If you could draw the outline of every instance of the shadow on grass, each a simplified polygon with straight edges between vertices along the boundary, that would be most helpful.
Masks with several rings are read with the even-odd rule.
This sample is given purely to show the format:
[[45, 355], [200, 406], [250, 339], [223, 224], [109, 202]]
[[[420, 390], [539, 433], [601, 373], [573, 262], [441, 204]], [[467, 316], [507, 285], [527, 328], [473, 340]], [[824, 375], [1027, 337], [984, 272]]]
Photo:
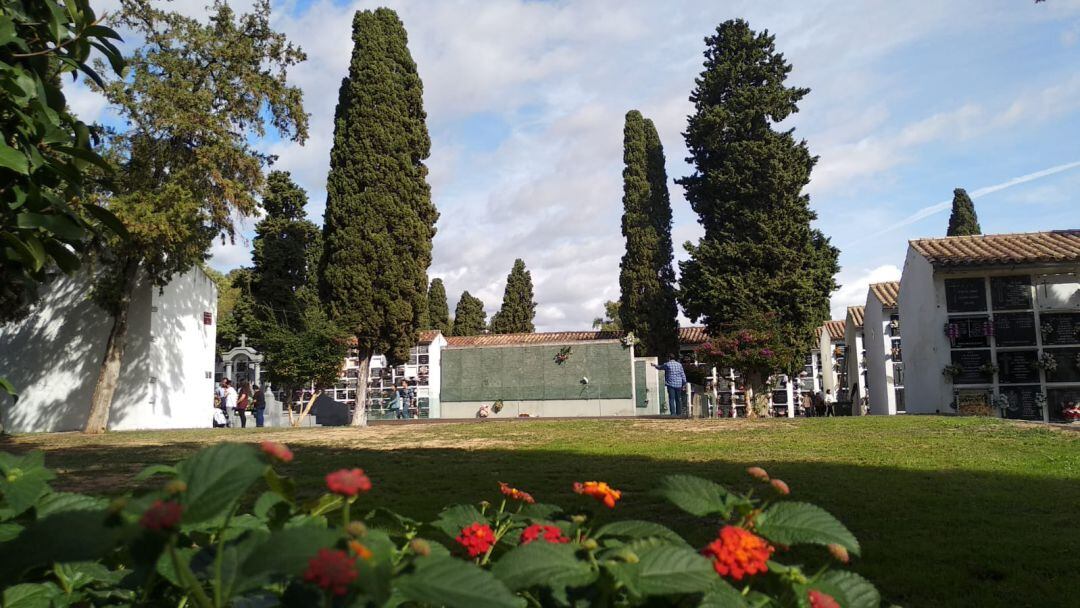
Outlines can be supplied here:
[[[853, 562], [853, 569], [875, 582], [888, 601], [907, 606], [1076, 606], [1076, 568], [1080, 555], [1080, 528], [1075, 523], [1080, 510], [1080, 484], [1071, 480], [951, 470], [927, 472], [893, 468], [786, 461], [747, 462], [718, 460], [695, 462], [628, 456], [602, 456], [543, 450], [400, 449], [389, 451], [298, 445], [294, 462], [282, 470], [296, 478], [302, 495], [313, 496], [321, 492], [323, 474], [341, 467], [364, 467], [376, 487], [361, 502], [367, 506], [383, 506], [422, 520], [429, 520], [446, 504], [498, 499], [496, 482], [505, 481], [530, 492], [539, 500], [572, 507], [584, 501], [570, 490], [572, 481], [604, 480], [625, 491], [615, 515], [661, 522], [679, 531], [700, 547], [715, 534], [717, 524], [688, 516], [650, 493], [663, 475], [678, 473], [698, 475], [741, 490], [751, 486], [745, 467], [759, 464], [791, 485], [793, 499], [817, 503], [841, 519], [861, 541], [864, 555]], [[53, 485], [58, 489], [113, 494], [131, 489], [130, 477], [148, 463], [171, 463], [203, 446], [179, 443], [166, 446], [117, 447], [83, 446], [48, 451], [45, 461], [61, 475]], [[0, 450], [15, 448], [0, 441]]]

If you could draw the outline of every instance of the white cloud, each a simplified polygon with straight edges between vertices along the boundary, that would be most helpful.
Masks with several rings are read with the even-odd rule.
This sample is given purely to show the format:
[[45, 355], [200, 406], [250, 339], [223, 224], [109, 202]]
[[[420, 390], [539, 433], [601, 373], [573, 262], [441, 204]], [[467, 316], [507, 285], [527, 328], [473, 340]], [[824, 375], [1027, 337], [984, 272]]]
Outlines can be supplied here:
[[868, 269], [859, 269], [853, 272], [841, 271], [837, 279], [841, 286], [833, 295], [831, 301], [831, 319], [845, 319], [847, 307], [865, 305], [869, 285], [875, 283], [899, 280], [902, 272], [900, 267], [892, 264], [888, 264]]

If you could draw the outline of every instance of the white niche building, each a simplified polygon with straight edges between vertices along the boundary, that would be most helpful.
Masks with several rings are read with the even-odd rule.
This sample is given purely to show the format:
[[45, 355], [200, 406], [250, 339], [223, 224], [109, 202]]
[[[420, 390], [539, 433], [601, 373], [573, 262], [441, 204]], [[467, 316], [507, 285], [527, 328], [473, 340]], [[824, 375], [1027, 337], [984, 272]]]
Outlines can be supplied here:
[[[140, 276], [131, 301], [126, 346], [108, 423], [109, 430], [124, 430], [211, 427], [212, 421], [217, 289], [211, 277], [197, 267], [177, 277], [160, 291], [144, 276]], [[0, 421], [7, 432], [45, 432], [82, 430], [87, 419], [92, 397], [113, 319], [87, 298], [90, 288], [90, 276], [82, 272], [73, 276], [59, 276], [42, 288], [42, 295], [27, 317], [0, 327], [0, 376], [8, 378], [20, 395], [17, 401], [0, 394]]]
[[891, 415], [905, 412], [903, 362], [900, 333], [901, 328], [898, 304], [900, 282], [871, 283], [868, 292], [864, 320], [864, 344], [866, 352], [866, 387], [871, 415]]
[[899, 292], [899, 311], [903, 324], [906, 406], [909, 413], [956, 413], [1064, 423], [1064, 409], [1077, 405], [1080, 394], [1080, 229], [1044, 232], [937, 238], [910, 241]]

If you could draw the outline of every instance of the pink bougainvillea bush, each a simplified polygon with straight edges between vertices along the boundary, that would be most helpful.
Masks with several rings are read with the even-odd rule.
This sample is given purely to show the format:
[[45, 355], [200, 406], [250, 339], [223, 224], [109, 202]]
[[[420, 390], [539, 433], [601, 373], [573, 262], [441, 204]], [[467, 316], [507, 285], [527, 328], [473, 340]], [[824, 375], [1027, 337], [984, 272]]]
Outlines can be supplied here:
[[[286, 446], [268, 442], [259, 447], [220, 443], [172, 466], [151, 466], [136, 478], [156, 488], [111, 500], [51, 490], [42, 454], [14, 455], [0, 453], [0, 586], [4, 607], [184, 606], [197, 608], [287, 606], [445, 606], [467, 608], [545, 606], [643, 606], [879, 608], [882, 600], [872, 584], [844, 567], [861, 550], [856, 539], [838, 520], [817, 506], [789, 499], [792, 489], [757, 466], [748, 471], [758, 491], [739, 495], [705, 479], [683, 475], [665, 477], [655, 491], [682, 510], [715, 526], [715, 536], [703, 546], [694, 546], [670, 529], [652, 521], [618, 519], [619, 507], [638, 498], [599, 480], [566, 480], [577, 504], [558, 507], [506, 482], [492, 483], [491, 502], [447, 506], [433, 522], [420, 522], [384, 509], [364, 508], [364, 497], [380, 488], [360, 467], [327, 472], [324, 479], [325, 493], [311, 501], [297, 501], [294, 482], [274, 468], [295, 458]], [[789, 550], [796, 545], [819, 545], [820, 551], [800, 552], [798, 561]]]

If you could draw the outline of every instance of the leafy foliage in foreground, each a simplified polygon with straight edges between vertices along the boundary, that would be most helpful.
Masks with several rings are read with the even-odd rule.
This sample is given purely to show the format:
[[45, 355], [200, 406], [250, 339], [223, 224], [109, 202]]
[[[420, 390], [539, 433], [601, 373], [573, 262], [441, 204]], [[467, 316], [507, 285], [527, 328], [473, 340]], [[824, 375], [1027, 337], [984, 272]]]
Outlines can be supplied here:
[[[0, 584], [4, 606], [188, 605], [201, 607], [238, 606], [446, 606], [457, 607], [580, 606], [672, 606], [803, 607], [810, 606], [879, 607], [881, 599], [873, 585], [852, 572], [829, 568], [860, 553], [859, 542], [839, 521], [817, 506], [799, 502], [754, 498], [697, 477], [677, 475], [664, 478], [656, 492], [688, 514], [709, 519], [720, 528], [717, 539], [699, 552], [669, 528], [649, 521], [614, 520], [607, 514], [628, 496], [600, 481], [573, 484], [585, 503], [568, 508], [538, 502], [528, 493], [501, 483], [499, 504], [449, 505], [429, 524], [380, 509], [359, 512], [362, 496], [374, 486], [361, 469], [341, 470], [326, 475], [327, 493], [306, 503], [296, 498], [294, 481], [278, 473], [273, 463], [293, 460], [290, 449], [267, 441], [260, 451], [249, 445], [216, 444], [173, 466], [153, 465], [136, 477], [156, 487], [109, 501], [91, 496], [51, 491], [42, 453], [17, 456], [0, 453]], [[821, 545], [821, 563], [788, 565], [778, 559], [795, 545]], [[790, 492], [787, 484], [754, 467], [747, 472], [772, 487], [765, 494], [781, 498]]]

